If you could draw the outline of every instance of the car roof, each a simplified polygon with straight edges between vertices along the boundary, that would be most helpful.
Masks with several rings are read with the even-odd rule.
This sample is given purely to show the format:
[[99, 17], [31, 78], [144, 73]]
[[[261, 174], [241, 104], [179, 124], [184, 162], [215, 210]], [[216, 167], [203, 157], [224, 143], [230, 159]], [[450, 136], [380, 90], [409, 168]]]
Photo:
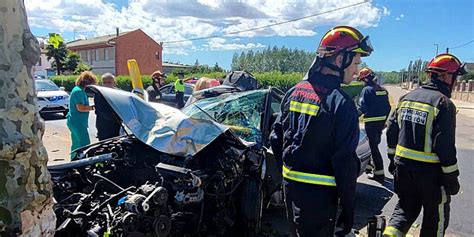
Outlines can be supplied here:
[[52, 80], [46, 79], [42, 79], [40, 80], [35, 80], [35, 84], [37, 82], [43, 83], [47, 83], [56, 85]]

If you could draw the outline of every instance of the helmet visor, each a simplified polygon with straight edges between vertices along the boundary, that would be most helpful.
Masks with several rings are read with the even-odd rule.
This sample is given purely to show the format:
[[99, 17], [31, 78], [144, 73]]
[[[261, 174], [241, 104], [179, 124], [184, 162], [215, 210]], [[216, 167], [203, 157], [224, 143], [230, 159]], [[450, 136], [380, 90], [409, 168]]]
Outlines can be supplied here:
[[466, 65], [464, 62], [459, 68], [458, 71], [458, 75], [463, 75], [467, 74]]
[[373, 50], [373, 49], [369, 36], [365, 36], [357, 45], [353, 45], [355, 46], [349, 48], [349, 50], [356, 53], [360, 53], [362, 57], [368, 56], [370, 55]]

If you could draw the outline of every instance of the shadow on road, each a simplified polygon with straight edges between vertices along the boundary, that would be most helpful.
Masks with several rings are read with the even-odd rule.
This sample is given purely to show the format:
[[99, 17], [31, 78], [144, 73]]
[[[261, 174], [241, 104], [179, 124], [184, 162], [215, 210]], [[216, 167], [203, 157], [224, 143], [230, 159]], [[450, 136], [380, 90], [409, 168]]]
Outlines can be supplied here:
[[51, 113], [47, 114], [41, 114], [41, 118], [42, 118], [46, 121], [56, 120], [60, 120], [65, 119], [65, 116], [61, 113]]
[[[390, 200], [394, 194], [393, 191], [393, 179], [389, 178], [386, 178], [383, 186], [375, 182], [369, 181], [369, 184], [360, 182], [357, 184], [356, 197], [356, 205], [354, 229], [360, 230], [366, 227], [369, 219], [375, 215], [382, 214], [382, 210], [384, 207]], [[277, 237], [289, 236], [288, 231], [288, 223], [286, 217], [286, 212], [284, 207], [278, 208], [274, 207], [269, 209], [264, 210], [262, 221], [262, 226], [259, 232], [259, 237], [264, 237], [268, 236]]]
[[382, 210], [384, 207], [390, 200], [394, 194], [392, 190], [393, 190], [393, 179], [387, 177], [382, 187], [380, 184], [375, 184], [358, 183], [356, 193], [357, 197], [355, 214], [355, 218], [354, 229], [360, 230], [366, 227], [369, 219], [376, 215], [382, 214]]

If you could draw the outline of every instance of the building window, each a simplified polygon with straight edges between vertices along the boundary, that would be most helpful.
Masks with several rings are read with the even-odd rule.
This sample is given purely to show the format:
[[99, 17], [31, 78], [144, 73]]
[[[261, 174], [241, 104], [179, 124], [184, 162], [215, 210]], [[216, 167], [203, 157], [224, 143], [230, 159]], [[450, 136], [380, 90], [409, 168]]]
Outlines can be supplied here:
[[82, 51], [79, 52], [80, 56], [82, 61], [87, 61], [87, 51], [82, 50]]
[[96, 49], [95, 52], [95, 61], [99, 61], [99, 49]]
[[91, 54], [90, 50], [87, 50], [86, 53], [87, 57], [87, 61], [90, 62], [91, 60]]
[[114, 60], [115, 58], [115, 48], [113, 47], [109, 47], [107, 51], [108, 51], [108, 59], [110, 60]]
[[104, 61], [105, 59], [104, 49], [97, 49], [98, 58], [97, 61]]
[[105, 61], [108, 61], [109, 60], [108, 49], [106, 48], [104, 48], [104, 53]]

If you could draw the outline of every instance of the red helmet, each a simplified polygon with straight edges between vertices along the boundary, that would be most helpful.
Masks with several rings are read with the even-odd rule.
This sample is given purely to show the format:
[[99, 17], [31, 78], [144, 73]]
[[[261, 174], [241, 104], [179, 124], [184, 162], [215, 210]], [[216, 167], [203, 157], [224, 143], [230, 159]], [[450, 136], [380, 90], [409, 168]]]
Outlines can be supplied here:
[[373, 50], [373, 48], [371, 44], [368, 36], [364, 37], [358, 30], [348, 26], [337, 26], [328, 31], [323, 37], [320, 43], [319, 47], [317, 51], [320, 57], [328, 57], [337, 54], [341, 52], [352, 52], [359, 53], [363, 56], [369, 56]]
[[430, 73], [441, 74], [439, 75], [448, 74], [453, 75], [453, 77], [437, 77], [437, 79], [442, 81], [446, 83], [451, 86], [454, 84], [455, 77], [459, 75], [463, 75], [467, 73], [465, 69], [465, 64], [461, 63], [459, 59], [453, 55], [445, 53], [447, 54], [441, 54], [433, 58], [429, 63], [427, 67], [426, 71]]
[[442, 73], [454, 74], [457, 73], [458, 75], [462, 75], [466, 73], [467, 73], [464, 67], [464, 66], [458, 58], [453, 55], [449, 54], [440, 54], [431, 60], [427, 66], [427, 72]]
[[366, 79], [366, 78], [370, 80], [372, 80], [375, 76], [375, 75], [374, 71], [367, 67], [364, 68], [359, 71], [358, 80], [361, 81]]

